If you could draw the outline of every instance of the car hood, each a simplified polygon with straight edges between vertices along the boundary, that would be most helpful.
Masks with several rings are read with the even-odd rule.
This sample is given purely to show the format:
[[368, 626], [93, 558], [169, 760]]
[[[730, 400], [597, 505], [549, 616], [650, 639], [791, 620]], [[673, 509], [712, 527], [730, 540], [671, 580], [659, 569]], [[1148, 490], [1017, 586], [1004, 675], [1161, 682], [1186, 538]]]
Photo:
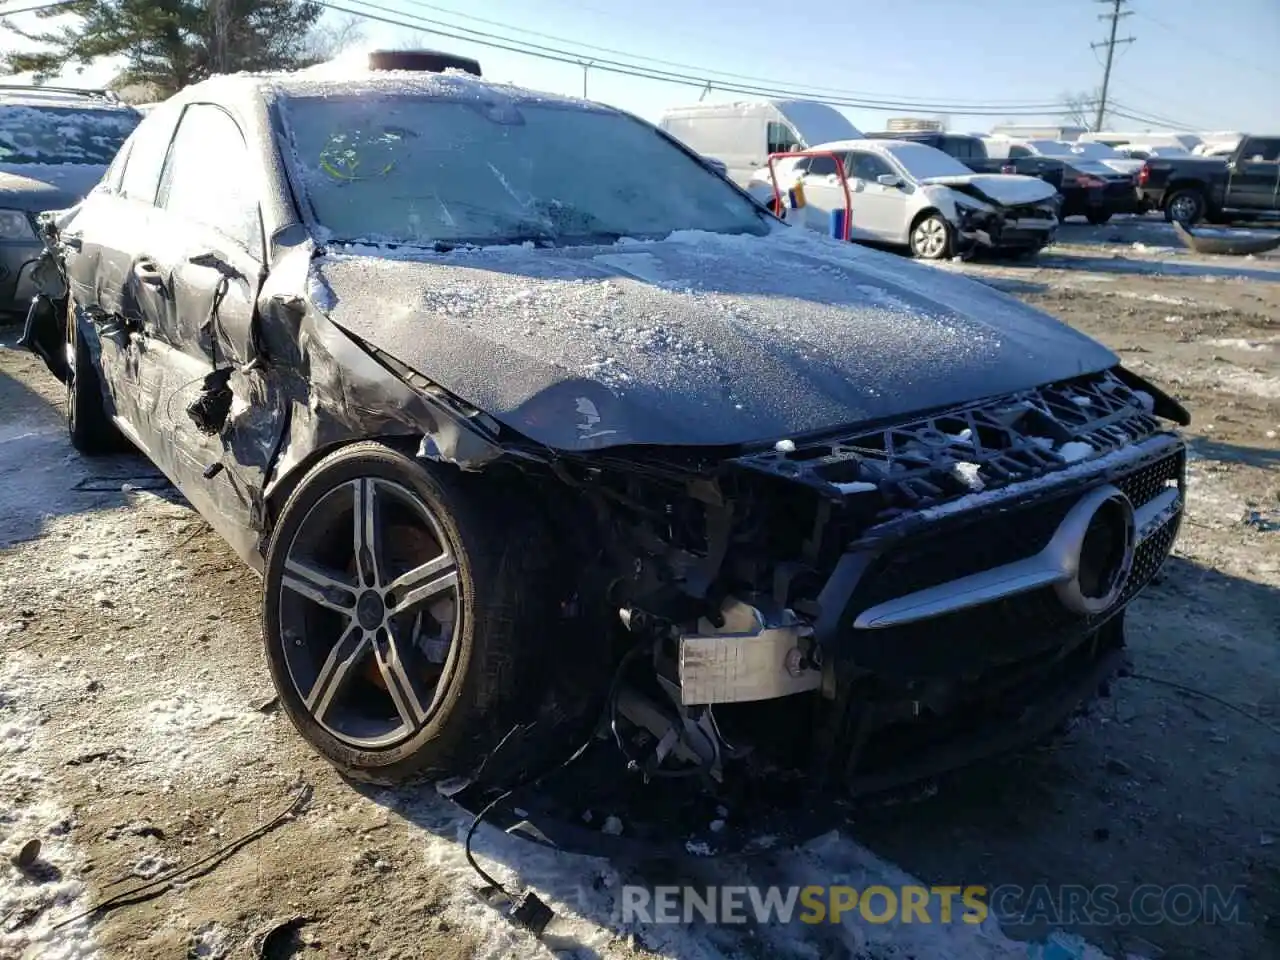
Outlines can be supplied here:
[[17, 209], [32, 213], [65, 208], [77, 203], [100, 181], [107, 167], [101, 165], [7, 164], [0, 163], [0, 208]]
[[341, 328], [399, 360], [516, 431], [551, 448], [578, 450], [625, 444], [716, 445], [770, 441], [905, 415], [1003, 394], [1112, 367], [1118, 358], [1103, 346], [989, 286], [893, 256], [778, 225], [764, 238], [684, 232], [659, 241], [544, 249], [501, 247], [416, 256], [370, 248], [338, 247], [313, 261], [308, 293], [313, 304]]
[[1049, 199], [1056, 194], [1055, 188], [1039, 178], [1014, 174], [976, 174], [956, 175], [925, 178], [919, 182], [926, 185], [939, 185], [961, 189], [966, 193], [975, 192], [982, 198], [1000, 205], [1015, 205], [1041, 202]]

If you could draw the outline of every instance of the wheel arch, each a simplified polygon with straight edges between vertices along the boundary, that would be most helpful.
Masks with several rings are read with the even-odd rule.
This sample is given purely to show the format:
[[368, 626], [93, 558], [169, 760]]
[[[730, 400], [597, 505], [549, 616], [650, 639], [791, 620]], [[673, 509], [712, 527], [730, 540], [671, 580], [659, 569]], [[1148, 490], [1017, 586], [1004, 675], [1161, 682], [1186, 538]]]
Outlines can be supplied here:
[[907, 234], [908, 242], [911, 235], [919, 224], [925, 219], [932, 215], [938, 215], [947, 222], [949, 226], [954, 226], [945, 212], [937, 204], [931, 204], [924, 207], [915, 213], [911, 219], [908, 226]]
[[1200, 194], [1204, 203], [1206, 212], [1211, 209], [1209, 185], [1203, 181], [1192, 178], [1182, 178], [1171, 182], [1166, 186], [1163, 198], [1162, 208], [1167, 208], [1170, 201], [1176, 194], [1185, 190], [1192, 190]]
[[264, 525], [261, 535], [260, 553], [265, 556], [281, 512], [288, 499], [317, 464], [340, 449], [371, 440], [382, 443], [411, 457], [415, 451], [415, 438], [407, 433], [379, 436], [352, 436], [317, 445], [300, 458], [290, 461], [281, 470], [279, 464], [284, 459], [282, 454], [276, 465], [277, 470], [266, 485], [263, 493]]

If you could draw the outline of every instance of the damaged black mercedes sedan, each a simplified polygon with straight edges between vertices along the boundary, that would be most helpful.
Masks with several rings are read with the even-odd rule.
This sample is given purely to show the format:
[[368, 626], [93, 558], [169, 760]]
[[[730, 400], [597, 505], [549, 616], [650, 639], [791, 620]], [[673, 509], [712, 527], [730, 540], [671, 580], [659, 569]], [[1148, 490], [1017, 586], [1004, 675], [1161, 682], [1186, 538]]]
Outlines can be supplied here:
[[350, 775], [384, 783], [417, 774], [468, 774], [518, 743], [524, 773], [591, 737], [639, 781], [692, 773], [711, 790], [736, 778], [794, 775], [859, 795], [1021, 743], [1054, 727], [1117, 667], [1125, 608], [1165, 561], [1178, 531], [1184, 495], [1184, 409], [1089, 338], [981, 283], [785, 226], [663, 132], [618, 110], [455, 75], [390, 72], [334, 78], [308, 73], [217, 78], [191, 87], [147, 115], [97, 189], [77, 207], [45, 217], [50, 262], [27, 335], [67, 385], [70, 438], [84, 452], [110, 449], [121, 435], [149, 456], [263, 579], [264, 648], [283, 707], [309, 744]]

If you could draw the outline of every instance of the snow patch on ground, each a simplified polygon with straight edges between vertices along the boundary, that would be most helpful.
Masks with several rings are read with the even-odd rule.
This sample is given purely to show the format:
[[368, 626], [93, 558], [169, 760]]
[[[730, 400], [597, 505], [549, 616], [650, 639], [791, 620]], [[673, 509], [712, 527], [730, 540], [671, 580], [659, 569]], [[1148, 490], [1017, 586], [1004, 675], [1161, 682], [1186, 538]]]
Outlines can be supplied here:
[[40, 703], [62, 695], [60, 682], [43, 669], [30, 657], [7, 651], [0, 672], [0, 848], [7, 854], [34, 837], [42, 842], [39, 857], [25, 872], [5, 860], [0, 865], [0, 957], [28, 960], [92, 960], [98, 953], [85, 919], [54, 930], [55, 925], [82, 911], [88, 906], [86, 886], [78, 877], [80, 859], [68, 836], [72, 821], [69, 812], [52, 792], [50, 784], [34, 759], [40, 735]]
[[1244, 369], [1219, 367], [1212, 370], [1212, 377], [1223, 386], [1238, 393], [1247, 394], [1269, 399], [1280, 399], [1280, 377], [1265, 374]]
[[[211, 778], [222, 776], [235, 768], [240, 760], [259, 754], [261, 729], [272, 720], [220, 691], [215, 692], [198, 685], [145, 704], [135, 728], [138, 736], [133, 746], [139, 756], [147, 758], [149, 768], [172, 775], [181, 772], [185, 779], [193, 776]], [[209, 733], [216, 726], [217, 734]]]
[[1252, 352], [1264, 352], [1274, 350], [1276, 341], [1272, 339], [1253, 340], [1242, 338], [1214, 338], [1201, 341], [1206, 345]]

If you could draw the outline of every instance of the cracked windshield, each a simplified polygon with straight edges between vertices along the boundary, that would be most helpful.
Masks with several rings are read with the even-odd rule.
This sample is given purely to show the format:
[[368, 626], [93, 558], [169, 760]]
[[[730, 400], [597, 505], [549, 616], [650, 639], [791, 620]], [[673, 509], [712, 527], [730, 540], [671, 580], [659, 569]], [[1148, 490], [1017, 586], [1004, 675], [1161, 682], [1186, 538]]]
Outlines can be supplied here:
[[610, 111], [579, 109], [535, 102], [430, 100], [404, 97], [290, 98], [286, 111], [304, 187], [317, 220], [338, 240], [414, 244], [494, 244], [532, 242], [558, 245], [665, 236], [677, 230], [701, 230], [723, 233], [765, 233], [767, 224], [752, 203], [683, 151], [645, 125]]

